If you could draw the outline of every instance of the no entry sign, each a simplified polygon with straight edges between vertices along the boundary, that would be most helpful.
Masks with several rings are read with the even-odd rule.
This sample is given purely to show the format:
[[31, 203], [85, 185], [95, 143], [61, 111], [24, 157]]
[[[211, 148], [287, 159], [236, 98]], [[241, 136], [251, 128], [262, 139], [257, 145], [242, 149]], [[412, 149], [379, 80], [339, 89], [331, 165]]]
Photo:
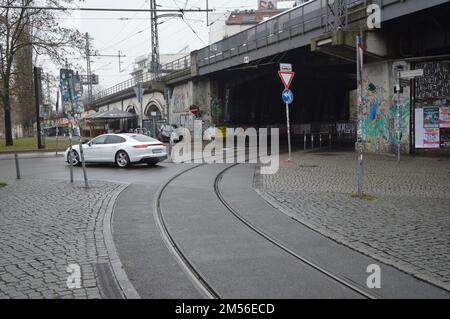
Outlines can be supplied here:
[[189, 108], [189, 110], [193, 115], [197, 115], [199, 112], [199, 107], [195, 105], [191, 105]]

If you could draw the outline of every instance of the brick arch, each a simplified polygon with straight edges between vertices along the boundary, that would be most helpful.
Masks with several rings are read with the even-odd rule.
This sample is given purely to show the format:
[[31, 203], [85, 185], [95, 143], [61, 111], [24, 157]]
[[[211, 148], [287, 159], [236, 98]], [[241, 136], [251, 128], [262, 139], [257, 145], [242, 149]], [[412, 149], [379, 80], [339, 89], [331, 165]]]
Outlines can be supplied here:
[[129, 105], [126, 109], [127, 112], [134, 114], [138, 114], [138, 112], [136, 110], [136, 106], [132, 105]]
[[162, 107], [159, 102], [155, 100], [151, 100], [146, 106], [145, 108], [144, 115], [145, 116], [149, 118], [151, 117], [151, 112], [155, 112], [157, 113], [157, 117], [162, 118], [163, 116], [163, 112]]

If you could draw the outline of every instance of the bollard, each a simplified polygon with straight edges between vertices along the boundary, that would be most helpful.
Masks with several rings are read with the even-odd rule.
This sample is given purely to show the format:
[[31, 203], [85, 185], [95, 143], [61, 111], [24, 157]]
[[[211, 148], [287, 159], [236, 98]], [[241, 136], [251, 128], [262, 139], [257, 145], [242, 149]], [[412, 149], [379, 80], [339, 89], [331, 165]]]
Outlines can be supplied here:
[[307, 137], [305, 133], [304, 135], [304, 148], [305, 152], [307, 148]]
[[320, 132], [319, 141], [319, 147], [321, 150], [322, 146], [322, 135]]
[[173, 162], [172, 155], [172, 151], [174, 143], [173, 138], [171, 135], [170, 140], [168, 154], [168, 158], [170, 155], [170, 159], [172, 163]]
[[330, 134], [329, 132], [329, 146], [331, 146], [332, 142], [331, 132]]
[[16, 152], [14, 155], [15, 160], [15, 164], [16, 168], [17, 179], [21, 179], [20, 170], [18, 155]]
[[314, 149], [314, 134], [311, 134], [311, 148]]

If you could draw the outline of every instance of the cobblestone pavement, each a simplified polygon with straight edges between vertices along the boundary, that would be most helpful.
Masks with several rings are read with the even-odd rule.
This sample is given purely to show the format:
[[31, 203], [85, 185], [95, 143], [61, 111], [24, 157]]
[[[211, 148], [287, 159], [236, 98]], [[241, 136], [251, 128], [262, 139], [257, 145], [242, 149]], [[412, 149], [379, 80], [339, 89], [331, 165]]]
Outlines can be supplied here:
[[352, 198], [351, 194], [356, 193], [356, 153], [329, 153], [294, 153], [294, 163], [282, 164], [279, 172], [274, 175], [255, 175], [255, 188], [262, 197], [280, 210], [326, 236], [379, 260], [441, 287], [450, 290], [450, 160], [445, 158], [419, 158], [405, 157], [400, 165], [391, 156], [365, 155], [365, 193], [375, 195], [377, 199], [370, 201]]
[[[89, 191], [83, 188], [84, 183], [77, 182], [73, 185], [63, 181], [35, 180], [22, 180], [17, 182], [9, 182], [9, 186], [0, 189], [0, 298], [100, 298], [104, 297], [99, 285], [99, 278], [96, 271], [96, 264], [109, 263], [108, 254], [103, 238], [103, 217], [109, 202], [113, 196], [118, 194], [124, 186], [119, 184], [100, 182], [91, 182]], [[68, 289], [67, 282], [70, 273], [66, 272], [70, 264], [80, 265], [82, 282], [80, 289]]]

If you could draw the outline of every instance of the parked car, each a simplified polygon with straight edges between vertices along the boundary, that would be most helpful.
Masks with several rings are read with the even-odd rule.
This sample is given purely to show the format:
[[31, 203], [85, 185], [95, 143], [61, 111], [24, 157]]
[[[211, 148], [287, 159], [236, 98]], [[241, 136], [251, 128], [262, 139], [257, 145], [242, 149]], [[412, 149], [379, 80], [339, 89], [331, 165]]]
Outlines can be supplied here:
[[164, 142], [169, 143], [171, 139], [171, 137], [174, 142], [179, 142], [180, 139], [178, 134], [176, 132], [172, 125], [169, 125], [165, 124], [161, 126], [159, 130], [158, 135], [159, 140], [160, 140]]
[[174, 129], [174, 131], [177, 135], [178, 133], [179, 141], [182, 141], [184, 136], [187, 134], [185, 133], [187, 130], [187, 129], [181, 126], [179, 126], [175, 124], [171, 124], [171, 125]]
[[[137, 134], [129, 133], [127, 134], [107, 134], [96, 137], [89, 142], [83, 145], [84, 158], [86, 163], [115, 163], [118, 167], [123, 168], [127, 167], [133, 164], [145, 163], [150, 165], [154, 165], [166, 159], [168, 155], [166, 147], [160, 141], [142, 134]], [[78, 165], [81, 163], [79, 145], [74, 145], [72, 149], [72, 161], [73, 165]], [[66, 162], [70, 163], [69, 154], [69, 149], [67, 149], [64, 157]]]

